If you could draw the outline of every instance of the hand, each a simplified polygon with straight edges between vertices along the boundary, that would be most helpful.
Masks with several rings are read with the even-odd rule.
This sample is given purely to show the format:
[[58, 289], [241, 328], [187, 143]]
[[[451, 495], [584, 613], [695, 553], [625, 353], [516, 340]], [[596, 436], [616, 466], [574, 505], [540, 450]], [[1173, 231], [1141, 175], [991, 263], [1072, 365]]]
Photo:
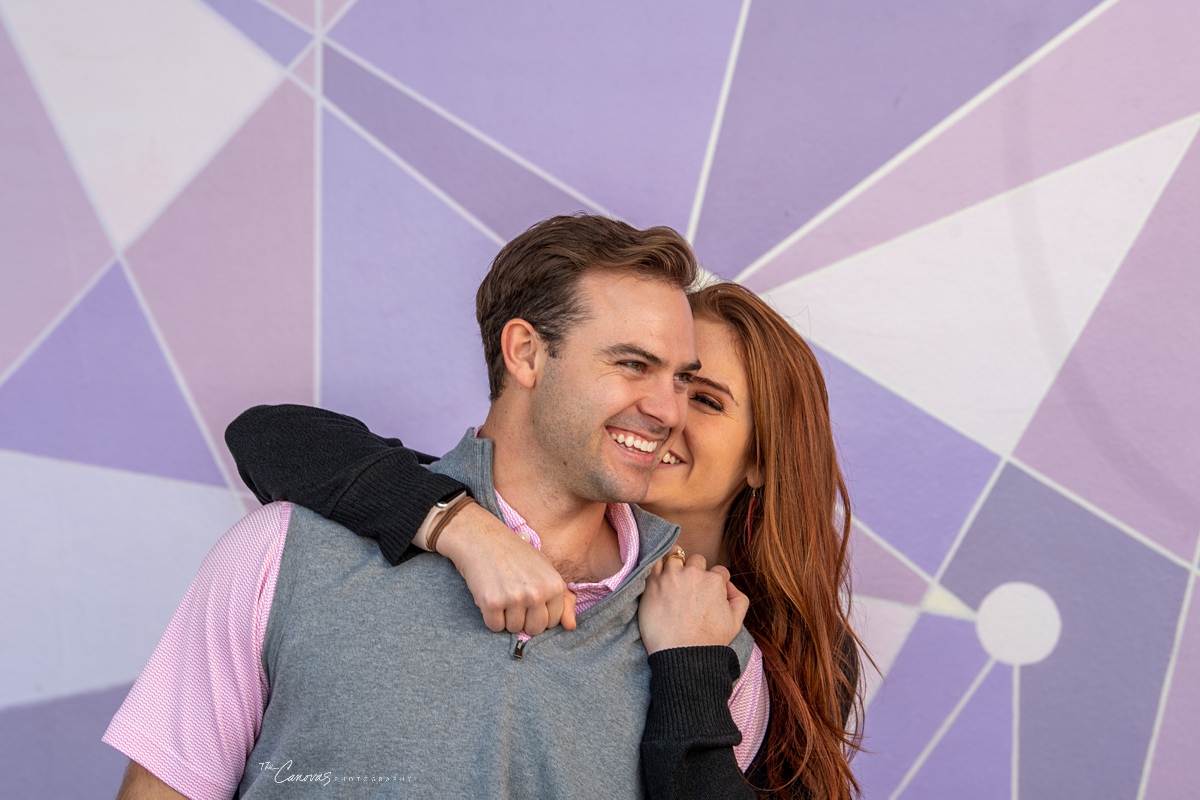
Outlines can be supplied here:
[[731, 583], [728, 570], [719, 565], [709, 569], [703, 556], [694, 554], [683, 560], [670, 556], [654, 566], [641, 599], [639, 609], [639, 623], [643, 641], [648, 653], [675, 647], [731, 644], [740, 629], [749, 604], [747, 597]]
[[575, 630], [575, 594], [569, 591], [561, 576], [547, 558], [483, 508], [472, 502], [445, 527], [437, 543], [437, 550], [452, 561], [466, 582], [488, 628], [493, 631], [525, 632], [535, 636], [561, 623], [568, 630]]

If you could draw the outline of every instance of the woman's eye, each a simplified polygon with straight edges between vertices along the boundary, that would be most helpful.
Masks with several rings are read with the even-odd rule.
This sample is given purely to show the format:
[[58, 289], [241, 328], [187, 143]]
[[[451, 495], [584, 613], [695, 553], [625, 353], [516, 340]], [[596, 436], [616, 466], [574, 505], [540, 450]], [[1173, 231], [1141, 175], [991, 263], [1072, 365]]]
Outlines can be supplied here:
[[716, 411], [720, 412], [724, 410], [720, 402], [711, 396], [704, 394], [696, 394], [691, 397], [691, 399], [704, 405]]

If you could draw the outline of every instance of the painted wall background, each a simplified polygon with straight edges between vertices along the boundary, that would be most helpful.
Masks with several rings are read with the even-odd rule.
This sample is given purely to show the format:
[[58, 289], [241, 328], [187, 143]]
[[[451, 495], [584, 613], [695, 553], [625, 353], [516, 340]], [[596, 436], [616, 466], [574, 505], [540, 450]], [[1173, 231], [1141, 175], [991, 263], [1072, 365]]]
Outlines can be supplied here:
[[500, 244], [540, 217], [584, 208], [687, 232], [708, 271], [744, 282], [770, 299], [821, 351], [860, 527], [856, 533], [857, 612], [884, 678], [872, 680], [860, 774], [870, 798], [1183, 798], [1200, 792], [1200, 596], [1194, 592], [1200, 534], [1200, 321], [1200, 46], [1200, 7], [1188, 0], [1075, 0], [595, 3], [438, 0], [0, 0], [0, 642], [0, 795], [71, 798], [112, 797], [125, 760], [97, 741], [213, 541], [250, 506], [221, 438], [239, 410], [256, 402], [320, 402], [435, 452], [449, 447], [486, 409], [486, 384], [471, 307], [474, 288]]

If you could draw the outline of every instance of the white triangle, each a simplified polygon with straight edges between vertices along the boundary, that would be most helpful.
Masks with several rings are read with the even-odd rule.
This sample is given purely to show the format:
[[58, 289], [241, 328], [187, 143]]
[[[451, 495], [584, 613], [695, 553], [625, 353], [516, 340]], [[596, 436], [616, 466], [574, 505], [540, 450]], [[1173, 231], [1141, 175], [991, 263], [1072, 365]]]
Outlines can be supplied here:
[[976, 616], [975, 612], [960, 599], [942, 586], [935, 584], [930, 588], [922, 602], [921, 611], [941, 616], [973, 621]]
[[776, 289], [767, 295], [783, 315], [811, 318], [811, 336], [819, 345], [923, 409], [1003, 455], [1011, 452], [1149, 215], [1200, 126], [1200, 116], [1193, 116], [1077, 163]]
[[261, 101], [282, 73], [279, 66], [209, 8], [194, 0], [106, 0], [102, 3], [73, 0], [0, 0], [0, 8], [19, 52], [102, 220], [119, 247], [126, 246]]
[[851, 615], [851, 623], [879, 671], [873, 668], [863, 659], [864, 705], [868, 704], [891, 666], [915, 624], [919, 612], [918, 608], [887, 600], [855, 595]]
[[0, 584], [0, 637], [8, 657], [0, 660], [0, 707], [44, 700], [132, 681], [140, 673], [210, 547], [244, 513], [234, 493], [227, 489], [0, 450], [0, 529], [5, 535], [5, 562]]

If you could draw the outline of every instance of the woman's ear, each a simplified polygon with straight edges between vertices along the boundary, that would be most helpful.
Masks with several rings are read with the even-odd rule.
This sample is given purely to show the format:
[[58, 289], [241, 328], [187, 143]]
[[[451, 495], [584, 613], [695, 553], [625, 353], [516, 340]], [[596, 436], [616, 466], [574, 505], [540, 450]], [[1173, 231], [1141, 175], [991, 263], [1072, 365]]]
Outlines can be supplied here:
[[746, 480], [748, 485], [753, 489], [761, 488], [765, 482], [762, 472], [757, 463], [753, 462], [748, 467], [746, 473]]
[[545, 346], [543, 341], [531, 324], [521, 318], [515, 318], [508, 321], [502, 330], [501, 337], [501, 349], [505, 362], [507, 371], [517, 385], [527, 390], [535, 385], [544, 361]]

